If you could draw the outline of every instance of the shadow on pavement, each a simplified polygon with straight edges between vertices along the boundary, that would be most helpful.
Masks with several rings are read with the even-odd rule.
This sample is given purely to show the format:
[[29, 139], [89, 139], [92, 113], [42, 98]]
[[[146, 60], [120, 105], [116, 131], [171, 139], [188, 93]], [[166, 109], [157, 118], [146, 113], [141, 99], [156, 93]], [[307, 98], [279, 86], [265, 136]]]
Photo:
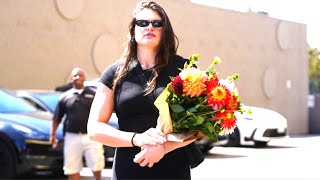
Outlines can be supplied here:
[[208, 154], [204, 157], [211, 159], [218, 159], [233, 158], [237, 158], [246, 157], [248, 156], [242, 155], [234, 155], [226, 154], [214, 153], [210, 153], [212, 154]]

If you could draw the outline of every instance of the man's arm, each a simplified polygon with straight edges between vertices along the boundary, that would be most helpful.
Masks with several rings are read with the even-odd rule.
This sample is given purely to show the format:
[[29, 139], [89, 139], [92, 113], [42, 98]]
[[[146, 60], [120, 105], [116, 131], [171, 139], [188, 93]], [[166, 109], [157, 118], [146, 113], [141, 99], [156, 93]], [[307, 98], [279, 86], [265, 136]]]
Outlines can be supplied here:
[[56, 120], [52, 120], [52, 124], [50, 132], [50, 142], [52, 143], [52, 147], [55, 148], [58, 144], [58, 139], [56, 137], [56, 131], [60, 123], [60, 122]]

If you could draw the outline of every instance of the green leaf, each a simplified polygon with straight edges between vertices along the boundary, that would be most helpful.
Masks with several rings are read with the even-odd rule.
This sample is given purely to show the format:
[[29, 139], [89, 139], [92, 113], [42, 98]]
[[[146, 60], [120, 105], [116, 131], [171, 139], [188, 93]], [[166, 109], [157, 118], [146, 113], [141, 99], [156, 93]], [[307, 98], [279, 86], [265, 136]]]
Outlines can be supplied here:
[[218, 139], [215, 133], [208, 133], [210, 134], [206, 134], [209, 138], [215, 141], [218, 141]]
[[196, 107], [192, 107], [190, 108], [186, 111], [191, 112], [193, 113], [198, 111], [197, 110]]
[[170, 109], [171, 108], [173, 112], [178, 113], [180, 113], [186, 110], [181, 106], [177, 104], [173, 104], [175, 105], [170, 105]]
[[205, 125], [206, 129], [210, 130], [208, 131], [212, 133], [213, 132], [215, 132], [215, 128], [213, 124], [211, 122], [207, 122]]
[[182, 99], [182, 101], [179, 97], [179, 101], [181, 101], [177, 104], [182, 105], [185, 103], [186, 99]]
[[205, 118], [201, 116], [198, 116], [196, 119], [196, 124], [198, 125], [202, 124], [205, 120]]

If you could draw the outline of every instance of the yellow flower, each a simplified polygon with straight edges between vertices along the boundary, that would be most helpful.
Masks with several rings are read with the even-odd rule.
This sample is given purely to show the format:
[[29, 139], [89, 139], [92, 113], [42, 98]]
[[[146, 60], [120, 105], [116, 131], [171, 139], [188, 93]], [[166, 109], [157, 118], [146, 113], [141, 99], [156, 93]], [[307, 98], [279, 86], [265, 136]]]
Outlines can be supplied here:
[[187, 68], [181, 71], [179, 75], [183, 81], [183, 92], [188, 96], [192, 97], [201, 95], [201, 94], [204, 90], [206, 86], [204, 83], [205, 82], [205, 78], [206, 76], [204, 72], [197, 68], [191, 67], [192, 68]]

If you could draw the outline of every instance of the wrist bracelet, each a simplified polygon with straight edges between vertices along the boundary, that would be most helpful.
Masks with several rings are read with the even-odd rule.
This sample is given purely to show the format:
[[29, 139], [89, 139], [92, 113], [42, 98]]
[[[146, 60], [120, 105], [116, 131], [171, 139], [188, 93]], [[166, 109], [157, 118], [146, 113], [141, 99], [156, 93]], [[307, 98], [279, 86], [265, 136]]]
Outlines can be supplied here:
[[133, 147], [137, 147], [133, 142], [133, 140], [135, 136], [137, 133], [135, 132], [132, 137], [131, 139], [131, 143]]

